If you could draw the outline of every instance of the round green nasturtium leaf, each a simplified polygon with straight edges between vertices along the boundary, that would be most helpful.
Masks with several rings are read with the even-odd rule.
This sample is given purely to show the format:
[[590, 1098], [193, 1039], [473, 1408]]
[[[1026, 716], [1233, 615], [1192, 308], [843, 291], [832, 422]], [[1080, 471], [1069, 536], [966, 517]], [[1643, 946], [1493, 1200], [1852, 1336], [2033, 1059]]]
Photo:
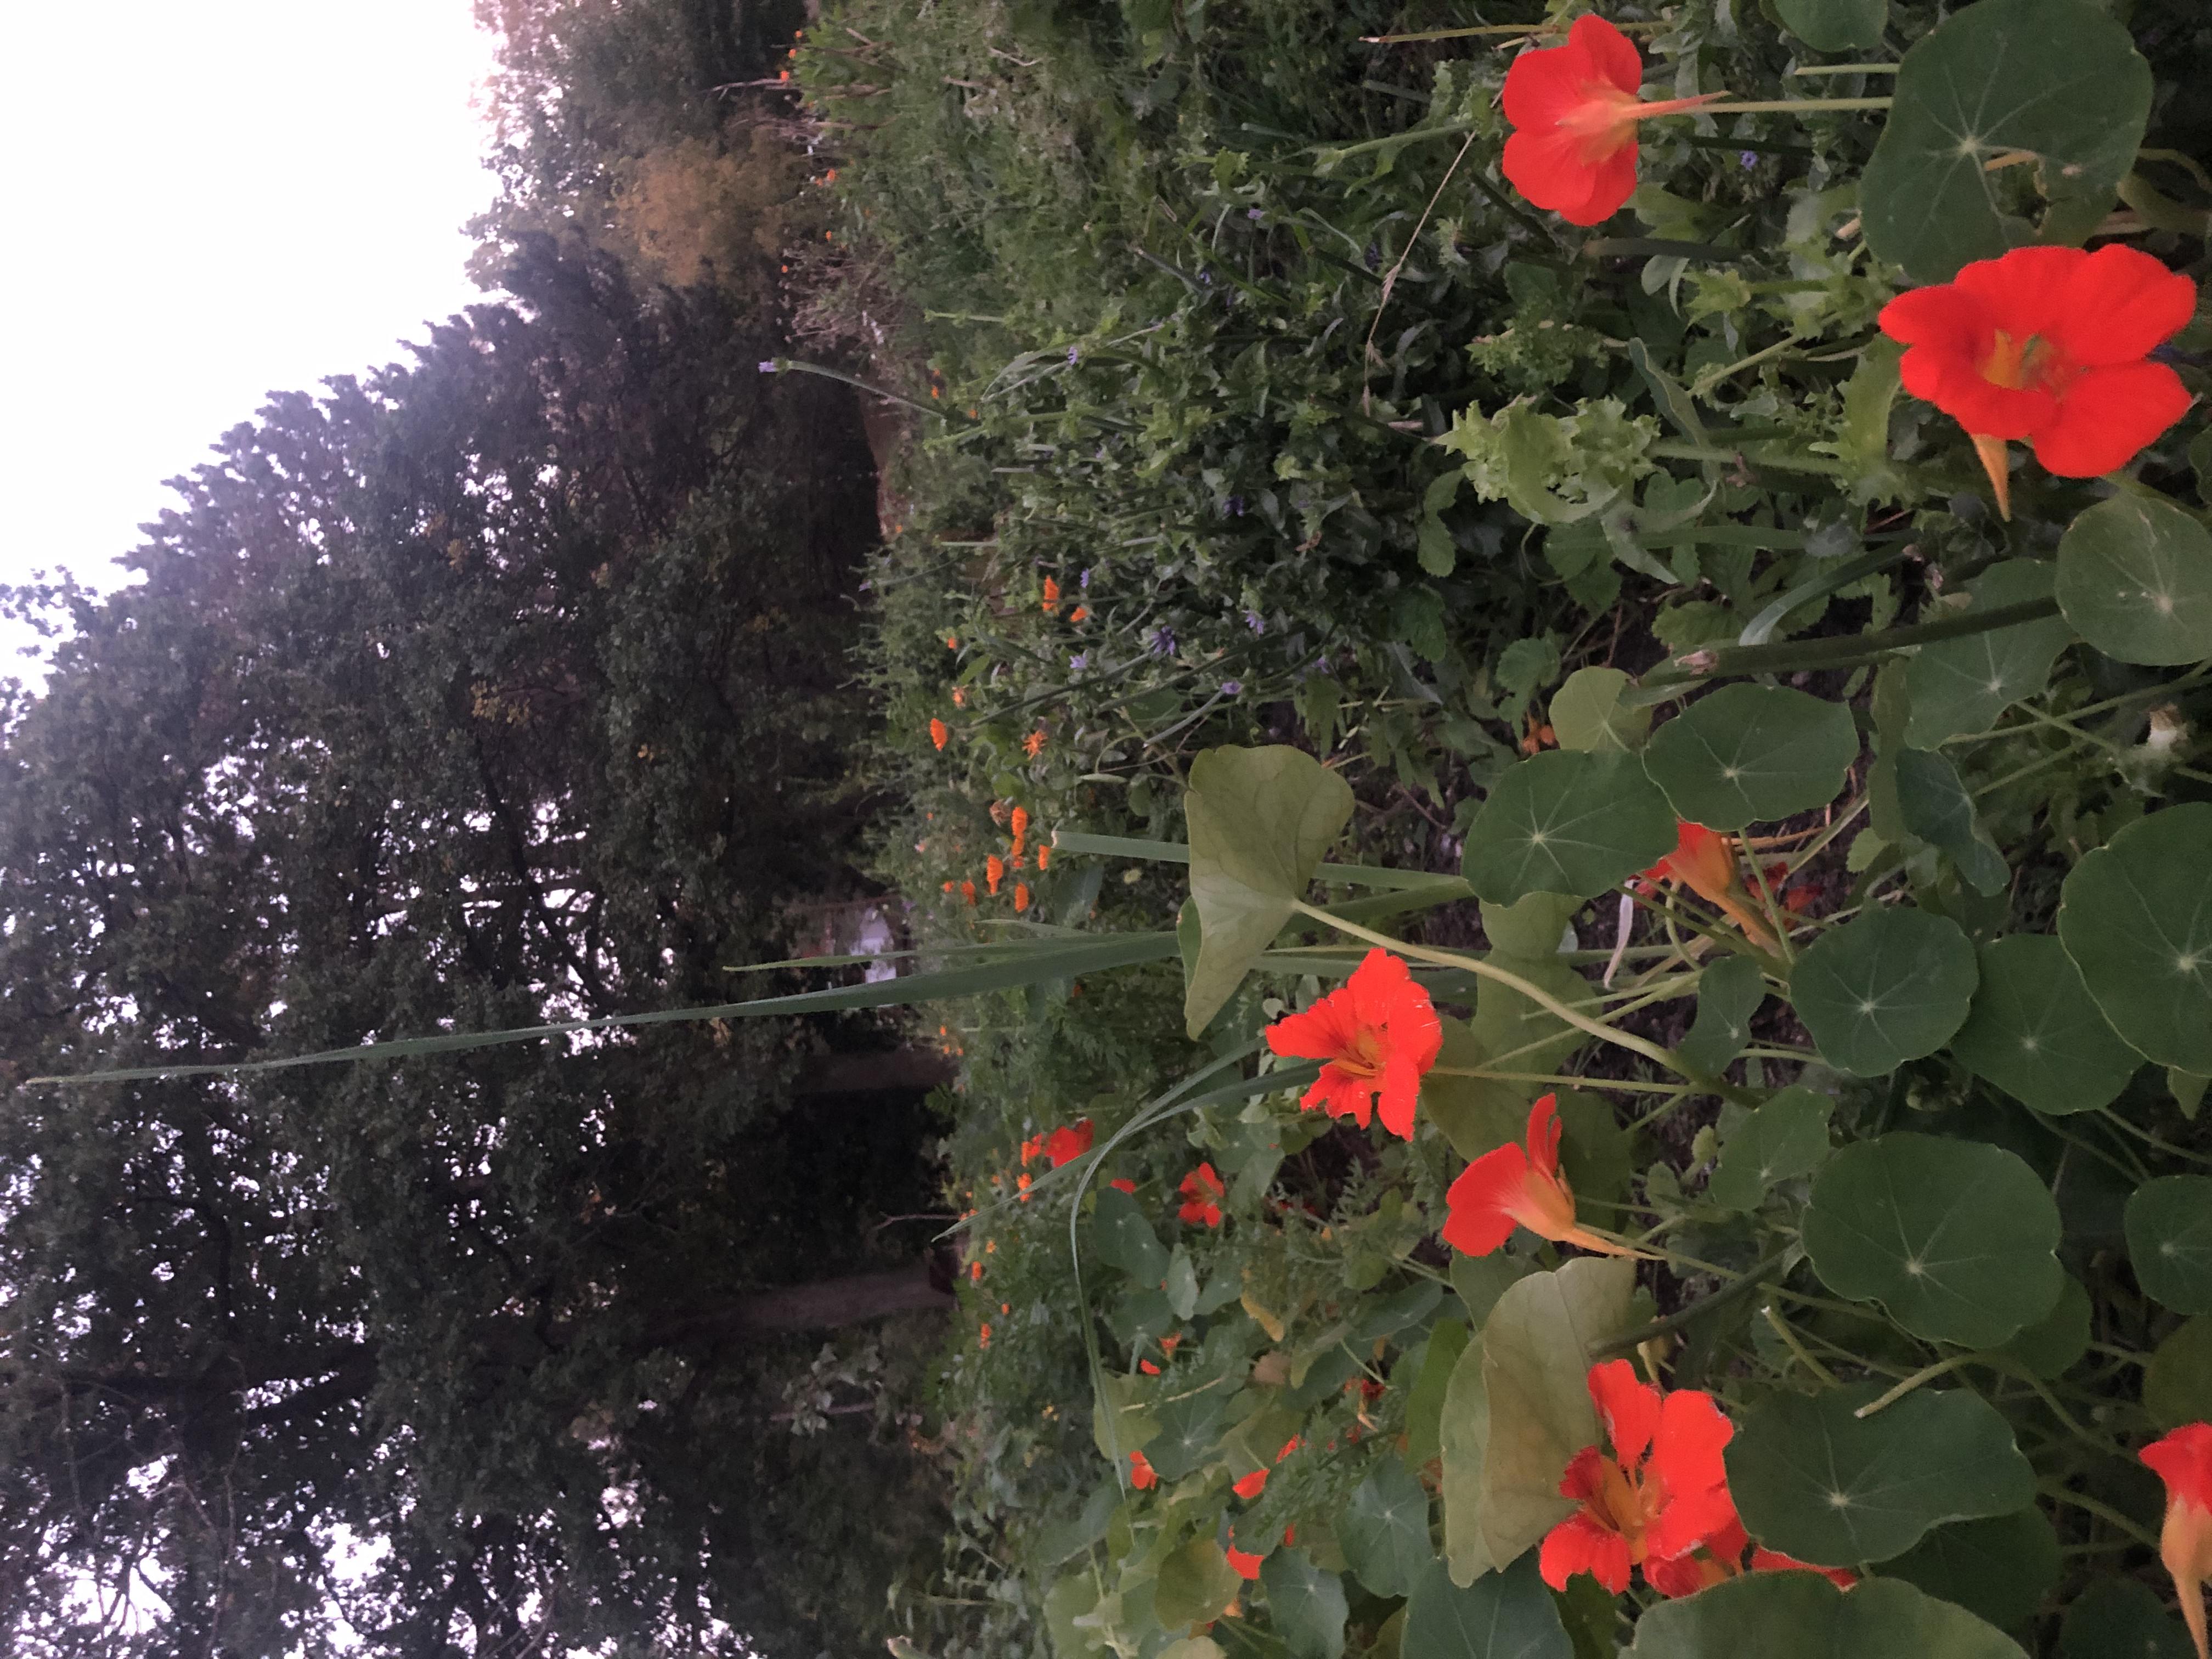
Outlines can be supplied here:
[[1997, 1346], [2052, 1310], [2065, 1280], [2054, 1253], [2063, 1231], [2058, 1207], [2048, 1188], [2018, 1155], [1984, 1143], [1900, 1132], [1850, 1145], [1830, 1156], [1814, 1179], [1802, 1225], [1803, 1242], [1819, 1277], [1836, 1293], [1852, 1300], [1878, 1300], [1900, 1326], [1923, 1338], [1983, 1349]]
[[1164, 1630], [1213, 1620], [1240, 1594], [1243, 1582], [1226, 1559], [1224, 1553], [1211, 1537], [1198, 1537], [1187, 1542], [1161, 1562], [1155, 1584], [1153, 1616]]
[[2160, 1597], [2142, 1583], [2131, 1579], [2108, 1577], [2092, 1579], [2064, 1613], [2057, 1648], [2057, 1659], [2192, 1659], [2193, 1647], [2181, 1623], [2166, 1613]]
[[1979, 981], [1967, 1019], [1949, 1042], [1950, 1051], [1969, 1070], [2038, 1112], [2055, 1115], [2094, 1109], [2115, 1099], [2142, 1063], [2142, 1057], [2119, 1039], [2100, 1012], [2062, 943], [2053, 935], [2013, 935], [1983, 945], [1978, 951]]
[[1620, 699], [1632, 682], [1626, 672], [1609, 667], [1594, 666], [1579, 669], [1569, 677], [1550, 702], [1550, 719], [1561, 747], [1571, 750], [1632, 750], [1641, 747], [1649, 732], [1653, 714], [1648, 706], [1623, 706]]
[[1148, 1459], [1162, 1480], [1179, 1480], [1212, 1459], [1221, 1442], [1230, 1389], [1218, 1384], [1162, 1401], [1152, 1408], [1159, 1433], [1145, 1448]]
[[1858, 732], [1847, 707], [1792, 690], [1736, 683], [1702, 698], [1657, 730], [1644, 750], [1644, 769], [1665, 793], [1678, 817], [1717, 830], [1737, 830], [1756, 821], [1776, 820], [1832, 800], [1859, 751]]
[[2059, 1578], [2061, 1562], [2058, 1540], [2050, 1521], [2033, 1506], [2008, 1515], [1952, 1523], [1935, 1528], [1908, 1552], [1882, 1565], [1881, 1574], [1913, 1584], [1929, 1595], [1964, 1607], [1997, 1629], [2013, 1629], [2032, 1614]]
[[1819, 938], [1801, 957], [1791, 975], [1790, 1000], [1826, 1060], [1840, 1070], [1863, 1077], [1887, 1073], [1905, 1060], [1933, 1053], [1948, 1042], [1966, 1019], [1978, 977], [1973, 946], [1955, 922], [1921, 909], [1900, 906], [1874, 909]]
[[1727, 1208], [1741, 1211], [1755, 1209], [1775, 1182], [1814, 1173], [1831, 1153], [1827, 1126], [1834, 1102], [1810, 1088], [1795, 1086], [1784, 1090], [1763, 1104], [1729, 1137], [1707, 1188], [1707, 1198]]
[[2002, 1416], [1977, 1393], [1922, 1388], [1863, 1419], [1856, 1409], [1881, 1397], [1882, 1385], [1868, 1382], [1811, 1395], [1774, 1394], [1755, 1406], [1724, 1451], [1729, 1484], [1752, 1538], [1768, 1547], [1822, 1567], [1886, 1561], [1905, 1552], [1936, 1525], [2013, 1513], [2033, 1501], [2036, 1478]]
[[1866, 236], [1873, 252], [1923, 283], [1948, 282], [1969, 261], [2000, 257], [2008, 248], [2003, 208], [2021, 169], [1986, 170], [1985, 162], [2006, 151], [2028, 151], [2042, 160], [2036, 174], [2052, 202], [2045, 228], [2077, 242], [2109, 209], [2142, 141], [2152, 96], [2152, 75], [2124, 26], [2083, 0], [1982, 0], [1950, 15], [1907, 52], [1894, 82], [1894, 102], [1860, 185]]
[[1340, 1576], [1316, 1566], [1302, 1550], [1282, 1546], [1268, 1555], [1261, 1569], [1261, 1582], [1275, 1633], [1285, 1644], [1291, 1659], [1342, 1659], [1348, 1605]]
[[2064, 617], [2095, 648], [2122, 661], [2164, 665], [2186, 665], [2212, 655], [2212, 532], [2176, 507], [2122, 495], [2089, 507], [2068, 527], [2060, 544], [2055, 592]]
[[[1933, 750], [1952, 736], [1988, 730], [2012, 703], [2045, 690], [2053, 662], [2075, 635], [2063, 617], [2051, 617], [1923, 646], [1911, 658], [1902, 676], [1910, 708], [1903, 741], [1913, 748]], [[2052, 597], [2054, 565], [2039, 560], [2009, 560], [1995, 564], [1967, 585], [1972, 614]]]
[[1381, 1598], [1409, 1595], [1419, 1578], [1437, 1559], [1431, 1540], [1429, 1495], [1418, 1479], [1395, 1458], [1377, 1462], [1335, 1521], [1336, 1537], [1352, 1572], [1369, 1590]]
[[2191, 1315], [2212, 1314], [2212, 1176], [2179, 1175], [2154, 1179], [2137, 1187], [2126, 1203], [2124, 1224], [2130, 1258], [2138, 1284], [2146, 1294], [2172, 1311]]
[[2063, 1281], [2059, 1297], [2049, 1312], [2008, 1339], [1999, 1350], [2039, 1378], [2048, 1380], [2063, 1374], [2087, 1353], [2092, 1334], [2092, 1307], [2087, 1293], [2080, 1282], [2069, 1276]]
[[2021, 1649], [2004, 1634], [1957, 1605], [1932, 1597], [1899, 1579], [1875, 1577], [1844, 1592], [1817, 1573], [1774, 1571], [1742, 1575], [1689, 1597], [1660, 1602], [1643, 1613], [1623, 1659], [2024, 1659]]
[[1112, 1187], [1099, 1189], [1092, 1228], [1093, 1251], [1099, 1260], [1127, 1273], [1145, 1288], [1157, 1289], [1165, 1281], [1171, 1262], [1170, 1252], [1161, 1243], [1156, 1230], [1131, 1195]]
[[1676, 1049], [1684, 1062], [1707, 1076], [1716, 1076], [1736, 1056], [1748, 1040], [1751, 1019], [1765, 1000], [1767, 990], [1760, 967], [1748, 957], [1729, 955], [1706, 967], [1698, 984], [1697, 1009], [1691, 1029]]
[[2193, 1422], [2212, 1420], [2212, 1317], [2199, 1316], [2189, 1319], [2167, 1337], [2151, 1355], [2142, 1382], [2142, 1403], [2154, 1425], [2165, 1431]]
[[1486, 1574], [1464, 1589], [1455, 1586], [1443, 1561], [1426, 1566], [1409, 1595], [1399, 1659], [1573, 1659], [1576, 1649], [1561, 1620], [1558, 1605], [1539, 1576], [1536, 1553], [1530, 1550], [1504, 1571]]
[[1790, 33], [1818, 52], [1834, 52], [1878, 46], [1887, 15], [1887, 0], [1775, 0], [1776, 15]]
[[1886, 755], [1897, 810], [1906, 830], [1931, 844], [1949, 858], [1962, 880], [1984, 897], [2002, 894], [2010, 884], [2010, 868], [1975, 811], [1972, 797], [1953, 762], [1943, 754], [1905, 747]]
[[1549, 892], [1588, 899], [1652, 866], [1675, 848], [1677, 831], [1664, 794], [1649, 781], [1638, 757], [1622, 752], [1543, 752], [1510, 767], [1500, 776], [1468, 829], [1462, 872], [1480, 899], [1493, 904], [1513, 904], [1531, 893]]
[[2057, 919], [2057, 934], [2103, 1014], [2123, 1041], [2159, 1064], [2201, 1075], [2212, 1073], [2212, 805], [2192, 803], [2156, 811], [2123, 830], [2108, 844], [2088, 854], [2065, 878]]

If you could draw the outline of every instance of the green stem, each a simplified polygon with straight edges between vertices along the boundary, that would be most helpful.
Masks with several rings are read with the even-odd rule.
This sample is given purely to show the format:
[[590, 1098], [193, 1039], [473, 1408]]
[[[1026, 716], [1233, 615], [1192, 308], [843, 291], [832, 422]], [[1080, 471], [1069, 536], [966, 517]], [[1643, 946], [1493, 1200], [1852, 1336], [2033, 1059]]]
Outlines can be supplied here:
[[1665, 458], [1721, 463], [1726, 465], [1742, 464], [1779, 471], [1804, 472], [1839, 477], [1848, 476], [1851, 469], [1844, 461], [1801, 456], [1777, 457], [1668, 441], [1653, 444], [1648, 453]]
[[1760, 1309], [1761, 1316], [1799, 1361], [1804, 1364], [1816, 1377], [1830, 1387], [1838, 1386], [1838, 1378], [1806, 1349], [1789, 1324], [1779, 1315], [1771, 1303]]
[[1863, 1419], [1877, 1413], [1925, 1383], [1965, 1364], [1983, 1362], [1985, 1357], [1977, 1352], [1958, 1354], [1934, 1363], [1908, 1376], [1877, 1398], [1856, 1410], [1853, 1416]]
[[2155, 1550], [2159, 1547], [2160, 1540], [2122, 1513], [2099, 1501], [2076, 1492], [2056, 1481], [2039, 1482], [2038, 1490], [2053, 1500], [2082, 1510], [2106, 1522], [2145, 1547]]
[[[2058, 615], [2056, 599], [2035, 599], [1875, 633], [1757, 646], [1717, 646], [1687, 653], [1647, 677], [1644, 690], [1655, 702], [1680, 694], [1697, 683], [1720, 677], [1862, 665], [1899, 649], [1988, 632]], [[1688, 446], [1656, 445], [1654, 453]]]
[[1413, 945], [1358, 926], [1301, 901], [1293, 906], [1297, 911], [1346, 933], [1405, 957], [1468, 971], [1513, 989], [1557, 1018], [1593, 1036], [1638, 1053], [1695, 1084], [1711, 1088], [1711, 1083], [1689, 1069], [1674, 1052], [1584, 1016], [1554, 998], [1534, 983], [1483, 959]]
[[787, 358], [778, 357], [766, 361], [763, 367], [772, 366], [771, 373], [801, 372], [838, 381], [887, 400], [893, 401], [939, 418], [947, 418], [946, 411], [838, 369]]
[[1767, 100], [1709, 104], [1686, 114], [1706, 115], [1757, 112], [1800, 113], [1828, 111], [1887, 110], [1894, 101], [1891, 96]]
[[1593, 1350], [1594, 1356], [1630, 1352], [1646, 1342], [1665, 1336], [1760, 1289], [1765, 1277], [1784, 1263], [1790, 1253], [1786, 1248], [1759, 1261], [1739, 1279], [1696, 1303], [1625, 1336], [1616, 1338]]
[[1800, 66], [1790, 71], [1791, 76], [1799, 77], [1853, 74], [1898, 74], [1900, 66], [1893, 63], [1847, 63], [1836, 64]]

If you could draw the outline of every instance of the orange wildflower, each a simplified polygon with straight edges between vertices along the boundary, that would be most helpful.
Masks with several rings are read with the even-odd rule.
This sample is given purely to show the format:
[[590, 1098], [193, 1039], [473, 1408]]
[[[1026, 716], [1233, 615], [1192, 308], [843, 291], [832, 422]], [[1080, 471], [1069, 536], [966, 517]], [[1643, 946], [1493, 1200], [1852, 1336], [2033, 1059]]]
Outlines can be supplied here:
[[936, 750], [940, 751], [945, 749], [949, 739], [950, 729], [940, 718], [933, 717], [929, 723], [929, 732]]
[[1776, 939], [1751, 905], [1741, 884], [1732, 838], [1696, 823], [1679, 820], [1677, 849], [1644, 873], [1646, 880], [1670, 879], [1686, 885], [1723, 912], [1744, 933], [1747, 940], [1760, 949], [1775, 949]]
[[1050, 848], [1049, 845], [1041, 845], [1036, 851], [1036, 867], [1040, 872], [1046, 872], [1048, 868]]
[[997, 894], [1006, 875], [1006, 867], [1003, 860], [997, 854], [987, 856], [986, 866], [986, 880], [988, 892], [994, 896]]
[[1048, 612], [1055, 608], [1060, 599], [1060, 589], [1055, 579], [1048, 576], [1043, 580], [1042, 609]]
[[1171, 1358], [1182, 1339], [1181, 1333], [1166, 1334], [1158, 1339], [1158, 1345], [1164, 1355]]
[[1024, 749], [1028, 757], [1034, 758], [1041, 753], [1046, 744], [1047, 735], [1043, 728], [1039, 727], [1024, 739]]
[[1158, 1376], [1161, 1374], [1161, 1369], [1159, 1365], [1149, 1358], [1143, 1358], [1139, 1361], [1139, 1368], [1141, 1372], [1149, 1376]]
[[979, 1349], [986, 1350], [989, 1347], [992, 1332], [992, 1326], [987, 1322], [980, 1324], [978, 1342]]
[[1387, 1131], [1411, 1139], [1421, 1078], [1434, 1063], [1441, 1048], [1442, 1029], [1427, 993], [1413, 981], [1405, 961], [1378, 947], [1371, 950], [1342, 988], [1272, 1025], [1266, 1033], [1269, 1047], [1277, 1054], [1323, 1060], [1328, 1063], [1300, 1102], [1304, 1110], [1324, 1105], [1331, 1115], [1351, 1117], [1364, 1128], [1377, 1110]]
[[1063, 1126], [1054, 1130], [1042, 1143], [1042, 1150], [1055, 1170], [1088, 1152], [1093, 1145], [1095, 1132], [1094, 1121], [1086, 1116], [1072, 1126]]
[[1502, 167], [1508, 179], [1534, 206], [1555, 211], [1577, 226], [1595, 226], [1620, 210], [1636, 189], [1638, 121], [1692, 111], [1726, 94], [1711, 94], [1680, 100], [1646, 103], [1638, 97], [1644, 68], [1638, 48], [1613, 25], [1591, 15], [1577, 18], [1564, 46], [1522, 52], [1508, 70], [1502, 96], [1503, 112], [1514, 129], [1503, 151]]
[[1072, 611], [1068, 619], [1072, 624], [1079, 624], [1087, 620], [1089, 614], [1087, 607], [1079, 605]]
[[1177, 1190], [1186, 1201], [1178, 1209], [1178, 1218], [1185, 1223], [1218, 1228], [1222, 1224], [1222, 1212], [1217, 1201], [1225, 1194], [1225, 1187], [1210, 1163], [1203, 1162], [1183, 1179]]
[[1018, 915], [1026, 911], [1031, 902], [1030, 891], [1026, 883], [1018, 882], [1015, 887], [1013, 897], [1013, 908]]
[[1448, 1218], [1440, 1233], [1445, 1242], [1466, 1254], [1485, 1256], [1504, 1245], [1516, 1224], [1553, 1242], [1571, 1243], [1600, 1254], [1636, 1256], [1642, 1253], [1599, 1237], [1577, 1224], [1574, 1194], [1559, 1168], [1558, 1151], [1562, 1133], [1554, 1096], [1547, 1093], [1534, 1103], [1527, 1125], [1527, 1146], [1508, 1143], [1470, 1164], [1447, 1191]]
[[1015, 851], [1019, 853], [1024, 842], [1031, 817], [1025, 808], [1017, 805], [1012, 809], [1009, 823]]
[[2158, 1474], [2166, 1486], [2167, 1502], [2160, 1538], [2160, 1558], [2177, 1587], [2180, 1609], [2200, 1659], [2208, 1659], [2207, 1617], [2203, 1585], [2212, 1574], [2212, 1424], [2199, 1421], [2180, 1426], [2140, 1453], [2141, 1460]]
[[966, 704], [966, 693], [963, 688], [955, 687], [951, 693], [951, 699], [956, 708], [964, 708]]
[[1727, 1487], [1723, 1453], [1734, 1429], [1708, 1394], [1687, 1389], [1666, 1393], [1638, 1379], [1629, 1360], [1611, 1360], [1591, 1367], [1586, 1383], [1613, 1452], [1589, 1445], [1573, 1455], [1559, 1483], [1559, 1492], [1583, 1506], [1545, 1537], [1540, 1557], [1540, 1576], [1555, 1589], [1564, 1590], [1573, 1574], [1588, 1571], [1615, 1595], [1627, 1590], [1632, 1565], [1643, 1565], [1650, 1582], [1654, 1565], [1680, 1561], [1708, 1540], [1739, 1525]]
[[970, 1263], [970, 1273], [971, 1282], [980, 1282], [983, 1271], [983, 1262], [979, 1259]]
[[970, 907], [975, 906], [977, 901], [977, 894], [975, 885], [972, 880], [964, 880], [959, 884], [966, 903]]

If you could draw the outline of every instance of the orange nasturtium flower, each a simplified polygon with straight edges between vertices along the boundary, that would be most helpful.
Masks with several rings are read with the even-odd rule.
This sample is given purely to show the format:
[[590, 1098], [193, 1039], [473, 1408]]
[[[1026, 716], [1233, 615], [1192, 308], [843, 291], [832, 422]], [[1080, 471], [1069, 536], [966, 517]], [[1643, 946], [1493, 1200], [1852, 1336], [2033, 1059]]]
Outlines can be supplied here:
[[1655, 1586], [1706, 1541], [1740, 1527], [1727, 1486], [1723, 1452], [1734, 1430], [1709, 1395], [1695, 1389], [1662, 1390], [1639, 1380], [1631, 1362], [1615, 1359], [1592, 1367], [1586, 1383], [1613, 1452], [1608, 1455], [1592, 1444], [1571, 1457], [1559, 1483], [1559, 1493], [1583, 1506], [1543, 1540], [1539, 1562], [1541, 1577], [1554, 1589], [1564, 1590], [1573, 1574], [1588, 1571], [1615, 1595], [1628, 1589], [1632, 1565], [1640, 1565]]
[[1325, 1060], [1320, 1076], [1300, 1101], [1305, 1110], [1324, 1105], [1331, 1115], [1351, 1117], [1364, 1128], [1377, 1111], [1387, 1131], [1411, 1139], [1421, 1078], [1434, 1065], [1441, 1048], [1442, 1029], [1427, 992], [1413, 981], [1405, 961], [1378, 947], [1371, 950], [1342, 988], [1269, 1027], [1268, 1045], [1276, 1054]]
[[1006, 868], [1003, 860], [998, 854], [992, 854], [987, 857], [985, 870], [988, 890], [993, 896], [997, 894], [1005, 877]]
[[1183, 1179], [1177, 1190], [1186, 1201], [1179, 1207], [1178, 1218], [1185, 1223], [1218, 1228], [1222, 1224], [1222, 1212], [1217, 1201], [1225, 1194], [1225, 1187], [1209, 1162], [1203, 1162]]
[[1635, 46], [1612, 23], [1587, 14], [1576, 20], [1564, 46], [1522, 52], [1509, 68], [1503, 91], [1503, 112], [1516, 131], [1508, 137], [1501, 162], [1506, 177], [1529, 202], [1584, 227], [1598, 224], [1622, 208], [1636, 188], [1638, 121], [1692, 111], [1726, 94], [1716, 93], [1657, 103], [1640, 100], [1643, 61]]
[[1633, 1256], [1642, 1253], [1595, 1234], [1578, 1224], [1573, 1193], [1559, 1168], [1558, 1152], [1562, 1133], [1554, 1096], [1547, 1093], [1534, 1102], [1527, 1125], [1527, 1146], [1508, 1143], [1473, 1161], [1447, 1191], [1448, 1217], [1440, 1235], [1446, 1243], [1470, 1255], [1485, 1255], [1499, 1249], [1518, 1224], [1545, 1238], [1603, 1254]]
[[1677, 848], [1643, 874], [1647, 880], [1671, 879], [1686, 885], [1734, 921], [1750, 943], [1759, 948], [1772, 950], [1777, 941], [1752, 905], [1741, 883], [1732, 838], [1694, 823], [1679, 820]]
[[2073, 247], [2028, 246], [1965, 265], [1952, 282], [1909, 291], [1889, 302], [1879, 315], [1882, 331], [1907, 345], [1900, 367], [1903, 387], [1958, 420], [1973, 441], [2004, 516], [2009, 518], [2007, 440], [2027, 439], [2045, 471], [2064, 477], [2094, 477], [2118, 470], [2182, 416], [2193, 400], [2172, 368], [2148, 361], [2148, 353], [2188, 323], [2197, 307], [2196, 284], [2140, 249], [2110, 244], [2093, 252]]
[[1132, 1486], [1139, 1490], [1149, 1489], [1158, 1485], [1158, 1476], [1143, 1452], [1137, 1450], [1127, 1454], [1132, 1466], [1130, 1479]]
[[2181, 1610], [2200, 1659], [2208, 1659], [2207, 1618], [2203, 1591], [2204, 1580], [2212, 1576], [2212, 1425], [2201, 1421], [2182, 1425], [2141, 1452], [2141, 1460], [2160, 1475], [2167, 1490], [2167, 1503], [2160, 1539], [2160, 1559], [2176, 1584]]
[[1042, 1150], [1055, 1170], [1088, 1152], [1092, 1146], [1095, 1131], [1092, 1119], [1085, 1117], [1074, 1124], [1056, 1128], [1042, 1143]]
[[949, 739], [950, 729], [941, 718], [933, 717], [929, 723], [929, 732], [935, 747], [939, 751], [944, 750]]

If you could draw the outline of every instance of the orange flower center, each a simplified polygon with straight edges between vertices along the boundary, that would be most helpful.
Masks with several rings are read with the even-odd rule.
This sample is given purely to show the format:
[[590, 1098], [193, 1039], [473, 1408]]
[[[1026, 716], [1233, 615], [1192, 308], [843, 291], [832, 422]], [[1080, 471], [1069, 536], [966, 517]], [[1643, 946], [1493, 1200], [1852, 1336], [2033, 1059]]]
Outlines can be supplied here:
[[2031, 334], [2017, 341], [2004, 330], [1996, 330], [1991, 351], [1978, 367], [1978, 372], [1991, 384], [2012, 390], [2039, 388], [2057, 393], [2063, 381], [2072, 378], [2071, 369], [2057, 349], [2041, 336]]
[[1384, 1067], [1385, 1060], [1376, 1031], [1372, 1028], [1363, 1026], [1357, 1030], [1348, 1048], [1335, 1058], [1334, 1064], [1344, 1072], [1359, 1079], [1371, 1079], [1380, 1075]]
[[1580, 100], [1557, 121], [1557, 129], [1578, 139], [1579, 159], [1590, 166], [1602, 161], [1624, 147], [1635, 143], [1635, 126], [1642, 119], [1690, 112], [1727, 94], [1720, 93], [1706, 94], [1680, 100], [1649, 101], [1603, 79], [1583, 82]]
[[1587, 1511], [1600, 1524], [1620, 1535], [1627, 1542], [1632, 1561], [1640, 1565], [1646, 1558], [1645, 1534], [1664, 1504], [1664, 1493], [1656, 1485], [1646, 1486], [1640, 1478], [1625, 1472], [1613, 1457], [1601, 1457], [1601, 1472], [1598, 1493], [1584, 1502]]

